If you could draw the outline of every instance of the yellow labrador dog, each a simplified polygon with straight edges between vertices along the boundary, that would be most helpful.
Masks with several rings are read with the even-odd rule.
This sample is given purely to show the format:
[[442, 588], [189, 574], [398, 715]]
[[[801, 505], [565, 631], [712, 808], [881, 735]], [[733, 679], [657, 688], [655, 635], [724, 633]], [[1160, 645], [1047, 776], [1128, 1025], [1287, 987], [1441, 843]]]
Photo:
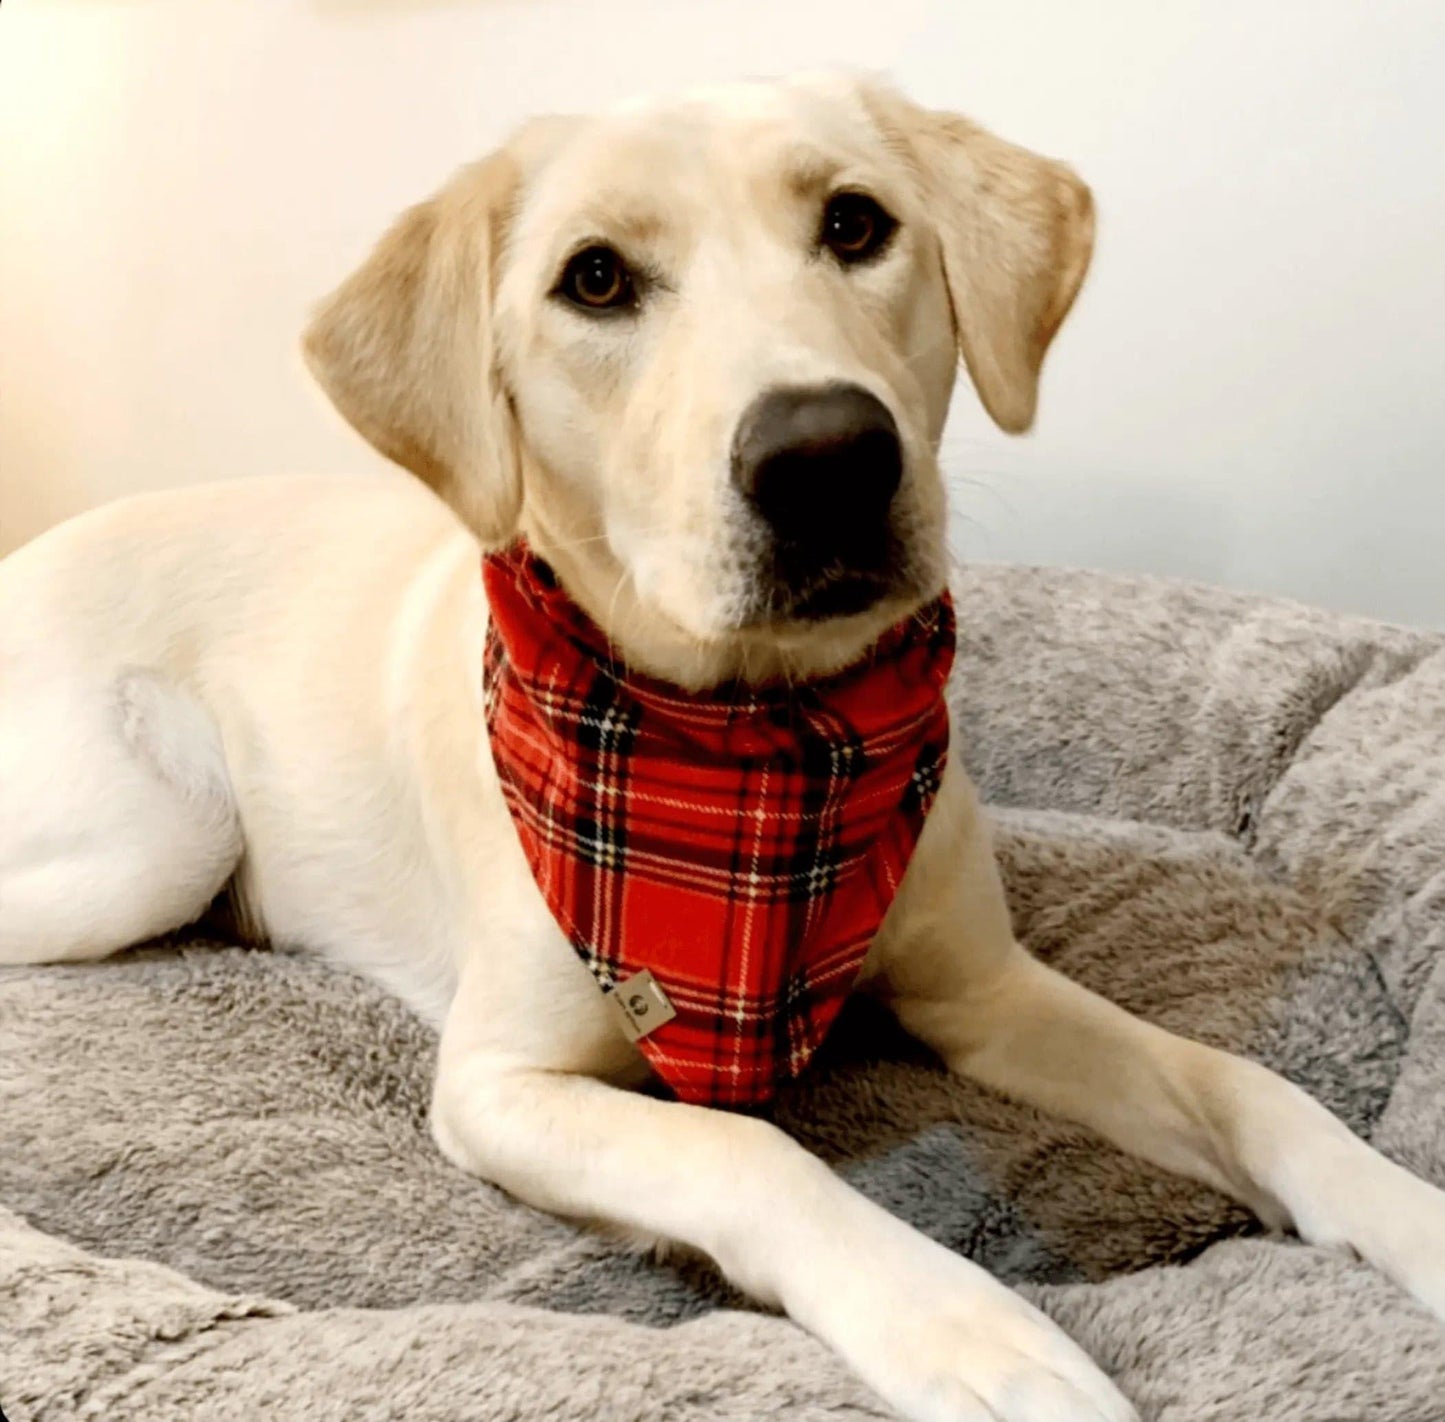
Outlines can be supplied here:
[[[1049, 1320], [982, 1271], [873, 1206], [764, 1119], [634, 1092], [643, 1060], [537, 890], [489, 756], [479, 671], [488, 616], [477, 551], [524, 539], [632, 668], [680, 688], [814, 678], [857, 662], [884, 632], [941, 591], [945, 566], [944, 492], [935, 456], [960, 356], [987, 411], [1008, 432], [1031, 424], [1041, 362], [1083, 279], [1091, 250], [1091, 196], [1069, 169], [871, 84], [829, 77], [719, 89], [588, 119], [539, 120], [401, 219], [317, 314], [304, 344], [312, 370], [346, 419], [419, 480], [259, 481], [126, 500], [50, 532], [0, 566], [0, 963], [92, 960], [194, 919], [228, 883], [255, 931], [372, 974], [442, 1029], [433, 1111], [436, 1140], [454, 1162], [539, 1207], [704, 1251], [740, 1286], [823, 1339], [905, 1417], [943, 1422], [1123, 1422], [1135, 1413], [1111, 1383]], [[1311, 1241], [1354, 1250], [1445, 1315], [1445, 1196], [1374, 1152], [1300, 1091], [1260, 1067], [1149, 1027], [1034, 962], [1015, 940], [976, 797], [954, 754], [860, 978], [957, 1072], [1086, 1125], [1130, 1152], [1219, 1188]], [[760, 459], [799, 481], [780, 502], [755, 498]], [[790, 518], [808, 566], [775, 557]], [[889, 536], [856, 538], [858, 520]]]

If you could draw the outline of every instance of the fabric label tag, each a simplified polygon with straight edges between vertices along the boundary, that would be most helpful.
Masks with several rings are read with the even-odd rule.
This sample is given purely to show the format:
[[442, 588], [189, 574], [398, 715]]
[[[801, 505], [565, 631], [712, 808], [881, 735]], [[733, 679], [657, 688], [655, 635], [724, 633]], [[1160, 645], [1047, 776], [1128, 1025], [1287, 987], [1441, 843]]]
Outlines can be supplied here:
[[628, 1040], [635, 1042], [677, 1017], [676, 1011], [650, 971], [644, 969], [628, 977], [606, 996], [615, 1006], [618, 1016]]

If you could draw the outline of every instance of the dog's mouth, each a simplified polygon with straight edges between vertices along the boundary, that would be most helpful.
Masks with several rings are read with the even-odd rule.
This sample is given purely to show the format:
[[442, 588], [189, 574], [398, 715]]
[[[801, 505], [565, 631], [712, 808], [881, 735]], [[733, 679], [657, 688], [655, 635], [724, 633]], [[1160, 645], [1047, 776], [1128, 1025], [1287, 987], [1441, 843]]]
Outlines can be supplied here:
[[847, 537], [834, 540], [828, 556], [820, 558], [816, 541], [805, 548], [776, 539], [763, 557], [757, 585], [756, 609], [750, 624], [817, 623], [857, 616], [886, 601], [913, 595], [916, 590], [902, 543], [886, 522], [871, 529], [850, 530]]
[[874, 607], [893, 590], [889, 581], [872, 575], [846, 574], [820, 582], [789, 601], [783, 614], [788, 620], [816, 622], [857, 615]]
[[896, 579], [877, 571], [863, 571], [841, 567], [822, 571], [811, 578], [798, 583], [773, 584], [757, 619], [757, 623], [803, 622], [816, 623], [854, 616], [866, 612], [900, 591]]

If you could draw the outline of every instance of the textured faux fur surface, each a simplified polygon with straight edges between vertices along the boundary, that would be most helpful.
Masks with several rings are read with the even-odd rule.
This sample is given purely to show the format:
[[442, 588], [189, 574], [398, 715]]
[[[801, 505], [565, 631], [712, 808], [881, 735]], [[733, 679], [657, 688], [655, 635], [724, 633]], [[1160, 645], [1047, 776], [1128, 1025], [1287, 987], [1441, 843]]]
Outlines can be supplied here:
[[[90, 966], [0, 972], [0, 1224], [0, 1402], [13, 1422], [174, 1419], [641, 1419], [881, 1417], [882, 1409], [830, 1354], [785, 1320], [751, 1311], [701, 1263], [658, 1263], [519, 1205], [445, 1163], [426, 1134], [433, 1036], [380, 990], [302, 959], [187, 939]], [[961, 647], [954, 689], [969, 765], [993, 806], [1016, 925], [1033, 951], [1161, 1025], [1253, 1055], [1306, 1086], [1389, 1154], [1445, 1185], [1445, 639], [1277, 603], [1172, 584], [1078, 573], [976, 568], [958, 582]], [[874, 1011], [858, 1006], [775, 1113], [780, 1122], [897, 1214], [1019, 1284], [1092, 1351], [1154, 1422], [1440, 1422], [1445, 1416], [1445, 1331], [1368, 1267], [1260, 1233], [1244, 1213], [1210, 1192], [1129, 1161], [1067, 1128], [955, 1080]]]

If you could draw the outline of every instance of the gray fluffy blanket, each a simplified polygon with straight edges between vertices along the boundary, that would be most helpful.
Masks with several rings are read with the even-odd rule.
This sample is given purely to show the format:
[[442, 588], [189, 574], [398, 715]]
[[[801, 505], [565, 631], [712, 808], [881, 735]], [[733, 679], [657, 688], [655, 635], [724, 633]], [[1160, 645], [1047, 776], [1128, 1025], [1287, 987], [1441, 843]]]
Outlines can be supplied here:
[[[784, 1320], [751, 1310], [702, 1263], [660, 1263], [523, 1207], [447, 1165], [430, 1142], [425, 1121], [432, 1034], [374, 987], [297, 958], [186, 939], [92, 966], [0, 972], [0, 1383], [11, 1422], [406, 1419], [410, 1422], [879, 1418], [884, 1410], [824, 1349]], [[1445, 1185], [1445, 639], [1286, 605], [1157, 582], [1054, 572], [980, 568], [960, 583], [962, 751], [997, 813], [1001, 854], [1020, 934], [1045, 959], [1152, 1020], [1261, 1059], [1305, 1085], [1385, 1151]], [[1262, 1233], [1221, 1197], [1126, 1160], [1078, 1133], [947, 1077], [927, 1053], [859, 1006], [776, 1110], [779, 1121], [900, 1216], [1018, 1284], [1093, 1352], [1153, 1422], [1438, 1422], [1445, 1418], [1445, 1330], [1365, 1266]]]

